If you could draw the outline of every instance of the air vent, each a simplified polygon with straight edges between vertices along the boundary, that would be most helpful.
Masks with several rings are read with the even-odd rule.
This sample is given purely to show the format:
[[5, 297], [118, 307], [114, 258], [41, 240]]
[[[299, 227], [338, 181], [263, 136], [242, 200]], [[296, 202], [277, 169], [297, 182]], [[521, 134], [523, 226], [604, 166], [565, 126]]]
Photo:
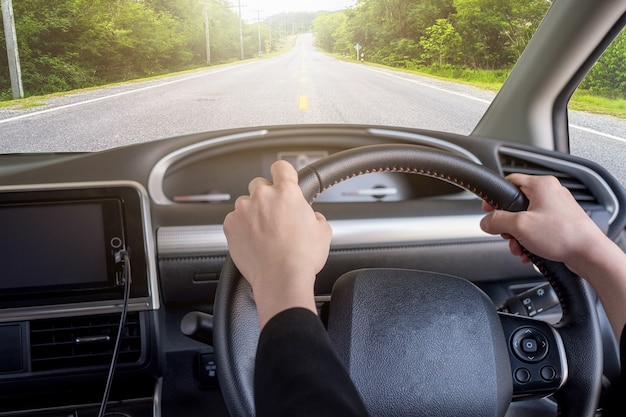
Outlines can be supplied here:
[[[112, 314], [84, 317], [76, 317], [31, 321], [30, 326], [31, 360], [33, 372], [76, 368], [106, 366], [110, 363], [119, 326], [120, 314]], [[137, 362], [141, 356], [141, 338], [139, 314], [135, 312], [128, 312], [122, 339], [118, 361], [119, 364]]]
[[514, 156], [500, 152], [500, 158], [501, 168], [505, 176], [514, 173], [521, 173], [531, 175], [551, 175], [557, 177], [561, 184], [569, 190], [580, 204], [599, 204], [597, 199], [585, 184], [576, 178], [563, 171], [545, 166], [522, 158], [518, 156]]

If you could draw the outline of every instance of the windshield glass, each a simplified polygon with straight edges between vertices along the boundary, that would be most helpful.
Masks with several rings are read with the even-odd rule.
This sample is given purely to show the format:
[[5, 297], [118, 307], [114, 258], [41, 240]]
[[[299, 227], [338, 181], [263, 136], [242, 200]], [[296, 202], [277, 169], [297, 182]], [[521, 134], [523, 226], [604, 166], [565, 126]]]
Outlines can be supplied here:
[[472, 132], [548, 9], [551, 2], [532, 0], [328, 0], [324, 1], [232, 0], [2, 0], [3, 24], [0, 30], [0, 153], [94, 151], [185, 134], [231, 128], [293, 124], [366, 124], [423, 128], [463, 134]]
[[623, 162], [623, 158], [615, 157], [624, 154], [624, 147], [626, 140], [626, 31], [622, 30], [600, 58], [596, 65], [592, 68], [580, 85], [569, 105], [570, 137], [570, 150], [572, 154], [584, 157], [599, 163], [605, 167], [626, 186], [626, 167]]

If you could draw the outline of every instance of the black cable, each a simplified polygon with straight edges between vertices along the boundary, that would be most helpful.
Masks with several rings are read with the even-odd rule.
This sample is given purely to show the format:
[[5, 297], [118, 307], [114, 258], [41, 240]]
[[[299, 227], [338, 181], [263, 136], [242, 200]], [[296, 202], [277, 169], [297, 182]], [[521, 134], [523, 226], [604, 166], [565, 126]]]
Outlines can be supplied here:
[[111, 362], [105, 388], [103, 397], [98, 415], [98, 417], [103, 417], [105, 413], [106, 408], [113, 380], [113, 377], [119, 354], [119, 351], [121, 344], [122, 335], [125, 325], [130, 295], [131, 277], [130, 259], [128, 253], [124, 251], [119, 255], [123, 256], [123, 267], [122, 280], [124, 287], [124, 295], [123, 304], [118, 331]]

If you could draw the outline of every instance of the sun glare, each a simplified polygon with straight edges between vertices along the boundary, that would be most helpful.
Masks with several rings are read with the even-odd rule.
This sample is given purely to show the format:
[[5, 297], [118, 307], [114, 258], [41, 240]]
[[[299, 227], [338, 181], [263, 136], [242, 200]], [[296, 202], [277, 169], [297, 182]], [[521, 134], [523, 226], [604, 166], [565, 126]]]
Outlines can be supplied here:
[[280, 13], [299, 12], [306, 11], [310, 12], [323, 11], [333, 11], [348, 8], [354, 4], [356, 0], [252, 0], [246, 2], [248, 7], [253, 7], [261, 11], [261, 15], [267, 17]]

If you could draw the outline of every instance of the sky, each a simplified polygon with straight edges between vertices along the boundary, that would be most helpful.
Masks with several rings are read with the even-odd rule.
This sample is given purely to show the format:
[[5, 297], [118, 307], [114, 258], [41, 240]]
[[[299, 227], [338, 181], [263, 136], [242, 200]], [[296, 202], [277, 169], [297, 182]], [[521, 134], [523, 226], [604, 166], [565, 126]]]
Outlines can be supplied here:
[[[284, 12], [314, 11], [333, 11], [347, 8], [355, 4], [355, 0], [241, 0], [243, 9], [245, 3], [246, 9], [254, 9], [254, 12], [261, 9], [261, 17], [267, 17]], [[236, 5], [238, 0], [231, 0]]]

